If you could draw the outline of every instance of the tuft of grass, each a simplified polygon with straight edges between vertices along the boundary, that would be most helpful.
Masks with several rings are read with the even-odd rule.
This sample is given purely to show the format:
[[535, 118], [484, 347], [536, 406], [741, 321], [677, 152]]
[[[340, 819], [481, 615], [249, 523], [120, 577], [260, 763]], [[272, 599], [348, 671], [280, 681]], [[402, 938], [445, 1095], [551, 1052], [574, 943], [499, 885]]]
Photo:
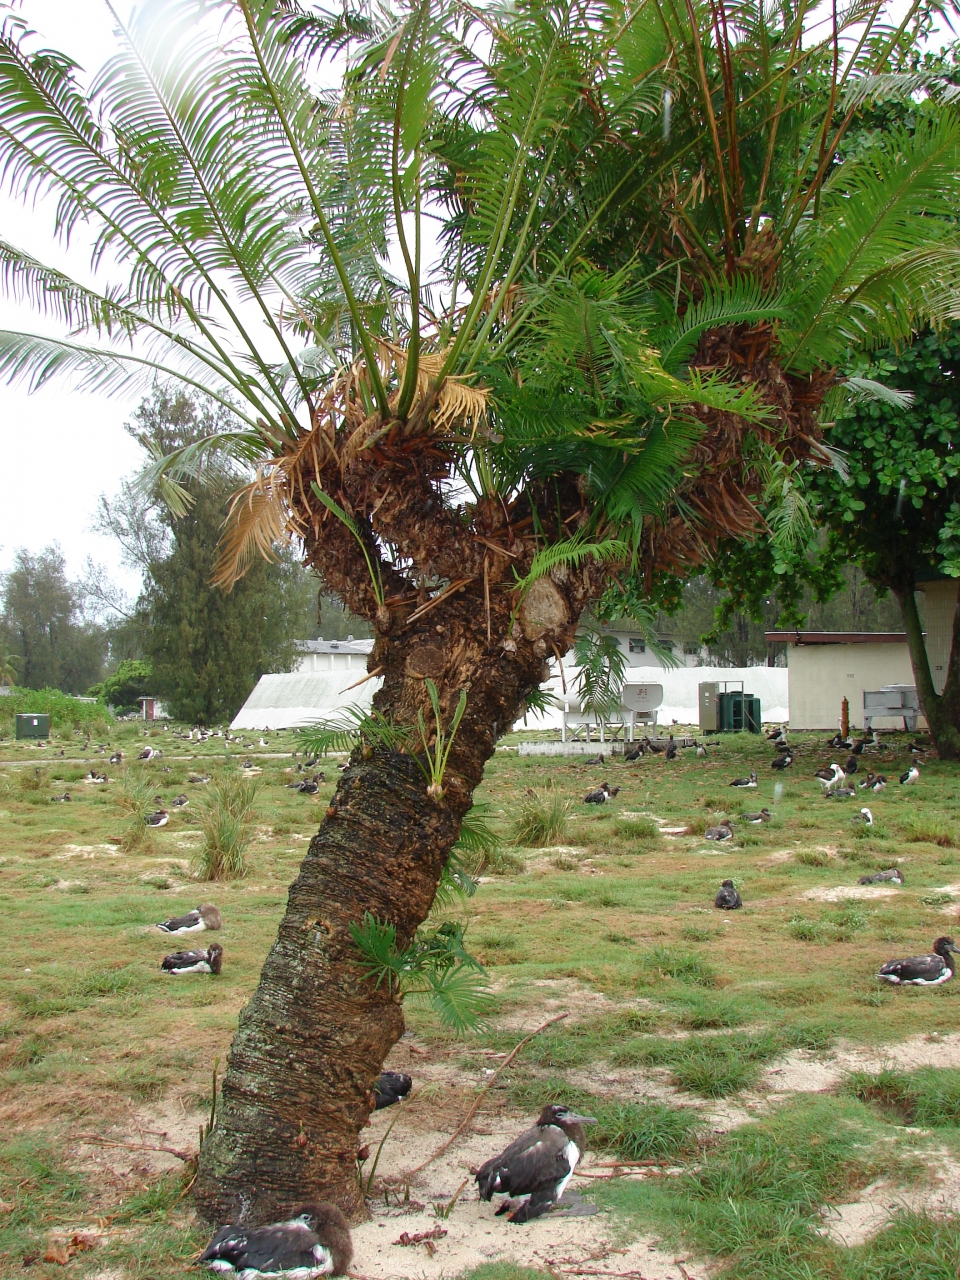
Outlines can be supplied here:
[[133, 852], [140, 849], [149, 841], [149, 830], [146, 819], [156, 811], [156, 781], [126, 769], [120, 779], [120, 785], [114, 796], [114, 802], [124, 819], [120, 834], [120, 848], [125, 852]]
[[233, 774], [223, 774], [213, 780], [199, 808], [199, 820], [203, 839], [198, 858], [196, 873], [198, 878], [205, 881], [237, 879], [246, 876], [245, 852], [254, 833], [259, 782], [256, 778], [246, 778]]
[[901, 1211], [890, 1225], [862, 1246], [850, 1251], [844, 1280], [954, 1280], [960, 1273], [960, 1216], [935, 1217], [921, 1213]]
[[755, 1033], [737, 1033], [708, 1036], [692, 1036], [683, 1039], [663, 1038], [650, 1038], [626, 1042], [613, 1052], [612, 1059], [616, 1065], [634, 1065], [638, 1063], [669, 1068], [673, 1084], [706, 1097], [721, 1097], [741, 1090], [755, 1083], [764, 1063], [781, 1052], [783, 1045], [778, 1036], [769, 1030]]
[[616, 1102], [603, 1100], [586, 1091], [572, 1088], [564, 1080], [552, 1079], [530, 1079], [517, 1083], [510, 1089], [510, 1100], [515, 1105], [533, 1112], [553, 1103], [562, 1103], [597, 1119], [597, 1125], [588, 1127], [587, 1136], [589, 1148], [629, 1160], [676, 1160], [685, 1152], [690, 1155], [697, 1147], [697, 1126], [701, 1119], [695, 1110], [651, 1102]]
[[684, 998], [682, 1007], [678, 1011], [678, 1018], [681, 1025], [696, 1030], [719, 1029], [729, 1029], [743, 1024], [747, 1019], [747, 1015], [735, 998], [723, 993], [717, 994], [695, 991]]
[[912, 843], [929, 843], [945, 848], [953, 848], [957, 846], [956, 832], [953, 828], [927, 817], [919, 817], [900, 822], [900, 833], [905, 841]]
[[513, 827], [513, 841], [518, 847], [539, 848], [566, 842], [571, 802], [560, 794], [553, 785], [541, 788], [529, 788], [522, 798], [519, 812]]
[[879, 1107], [882, 1111], [894, 1114], [902, 1123], [927, 1128], [960, 1127], [960, 1073], [953, 1069], [922, 1068], [910, 1072], [887, 1069], [877, 1073], [853, 1072], [844, 1085], [844, 1092], [862, 1101]]
[[795, 856], [795, 860], [802, 865], [817, 867], [824, 867], [829, 866], [832, 860], [829, 854], [819, 849], [805, 849], [797, 852]]
[[693, 952], [674, 951], [662, 946], [657, 946], [643, 956], [642, 961], [646, 968], [657, 971], [660, 976], [691, 984], [708, 987], [714, 986], [716, 982], [716, 972], [711, 964], [702, 957]]
[[616, 817], [615, 828], [618, 834], [646, 845], [657, 842], [660, 838], [659, 827], [650, 816], [635, 814]]
[[868, 916], [858, 907], [846, 907], [841, 909], [824, 913], [818, 920], [811, 920], [802, 916], [793, 916], [788, 924], [788, 931], [792, 937], [798, 940], [820, 943], [850, 942], [869, 927]]

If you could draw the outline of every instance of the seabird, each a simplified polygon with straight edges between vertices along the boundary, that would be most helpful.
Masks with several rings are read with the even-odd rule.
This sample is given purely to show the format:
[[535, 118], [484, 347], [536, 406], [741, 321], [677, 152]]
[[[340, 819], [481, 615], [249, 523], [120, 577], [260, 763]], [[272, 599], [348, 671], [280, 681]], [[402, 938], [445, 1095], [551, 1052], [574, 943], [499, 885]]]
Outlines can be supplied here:
[[375, 1110], [379, 1110], [398, 1103], [409, 1094], [412, 1086], [412, 1079], [410, 1075], [401, 1072], [389, 1071], [382, 1071], [374, 1085], [375, 1103]]
[[597, 755], [589, 758], [584, 761], [584, 765], [602, 765], [604, 762], [604, 756], [602, 752]]
[[71, 796], [68, 791], [60, 795], [51, 797], [52, 801], [57, 802], [71, 802]]
[[646, 749], [654, 754], [662, 754], [665, 749], [664, 745], [652, 741], [645, 735], [642, 741], [644, 742]]
[[599, 805], [605, 803], [608, 798], [612, 793], [608, 783], [602, 783], [599, 787], [588, 792], [583, 798], [584, 803]]
[[771, 768], [782, 771], [789, 767], [793, 761], [793, 754], [788, 750], [786, 753], [778, 756], [771, 761]]
[[838, 787], [832, 790], [827, 789], [827, 798], [837, 798], [844, 799], [856, 797], [856, 791], [855, 787], [843, 786], [845, 787]]
[[858, 766], [858, 760], [856, 754], [851, 754], [848, 758], [844, 767], [846, 776], [848, 776], [857, 772]]
[[189, 805], [189, 800], [185, 793], [181, 793], [175, 797], [172, 803], [174, 808], [182, 808]]
[[123, 757], [123, 752], [119, 750], [110, 756], [109, 760], [111, 764], [118, 764], [122, 761]]
[[865, 746], [869, 744], [870, 740], [865, 737], [855, 741], [851, 750], [853, 757], [859, 757], [862, 753]]
[[815, 772], [814, 776], [820, 783], [824, 791], [829, 791], [845, 779], [845, 774], [836, 763], [831, 763], [829, 767], [825, 767], [820, 769]]
[[707, 754], [706, 747], [700, 741], [695, 743], [697, 758], [704, 758]]
[[244, 1280], [272, 1277], [280, 1280], [316, 1280], [323, 1276], [339, 1276], [345, 1274], [352, 1260], [353, 1248], [348, 1224], [341, 1211], [331, 1204], [305, 1204], [295, 1210], [289, 1220], [260, 1227], [226, 1225], [218, 1231], [197, 1261], [219, 1274], [240, 1276]]
[[708, 828], [704, 833], [705, 839], [715, 841], [725, 841], [733, 838], [733, 832], [732, 823], [728, 821], [724, 821], [716, 826]]
[[716, 895], [714, 903], [715, 907], [726, 910], [734, 910], [742, 907], [742, 900], [731, 879], [725, 879]]
[[222, 926], [222, 920], [221, 915], [217, 907], [211, 904], [202, 904], [195, 909], [181, 916], [157, 924], [157, 928], [168, 934], [185, 934], [201, 932], [207, 930], [219, 930]]
[[957, 951], [957, 947], [951, 938], [939, 937], [933, 945], [933, 954], [900, 960], [893, 960], [883, 965], [877, 978], [895, 985], [939, 985], [949, 980], [954, 975], [954, 964], [953, 956]]
[[833, 749], [852, 749], [852, 743], [844, 738], [839, 732], [826, 744]]
[[872, 813], [869, 808], [863, 807], [858, 814], [851, 818], [851, 822], [857, 824], [861, 824], [865, 826], [870, 827], [874, 825], [874, 821]]
[[678, 747], [671, 733], [665, 751], [665, 758], [668, 760], [672, 760], [676, 758], [678, 751]]
[[631, 751], [625, 752], [623, 757], [625, 762], [633, 762], [640, 758], [645, 752], [645, 750], [642, 742], [638, 742]]
[[756, 788], [758, 784], [756, 771], [751, 771], [749, 777], [745, 778], [739, 778], [732, 781], [729, 785], [736, 788]]
[[919, 770], [916, 764], [912, 764], [909, 769], [902, 774], [899, 780], [901, 785], [909, 785], [916, 784], [920, 778]]
[[[484, 1163], [475, 1175], [481, 1198], [489, 1202], [495, 1193], [502, 1193], [507, 1197], [497, 1211], [498, 1215], [506, 1212], [510, 1221], [523, 1223], [548, 1211], [561, 1199], [585, 1147], [584, 1125], [597, 1123], [595, 1118], [579, 1114], [562, 1105], [547, 1105], [541, 1111], [536, 1124], [526, 1131], [500, 1154]], [[514, 1204], [510, 1197], [521, 1197], [520, 1205]]]
[[887, 784], [887, 778], [883, 775], [875, 775], [872, 771], [868, 771], [866, 779], [860, 783], [860, 789], [867, 789], [877, 792], [884, 790]]
[[316, 774], [312, 779], [308, 779], [303, 781], [298, 784], [297, 789], [301, 794], [316, 795], [319, 790], [319, 780]]
[[267, 747], [268, 743], [266, 739], [261, 736], [258, 741], [259, 747]]
[[138, 754], [137, 759], [141, 761], [147, 761], [153, 758], [160, 753], [149, 746], [145, 748]]
[[146, 818], [146, 826], [158, 828], [166, 825], [170, 819], [167, 810], [160, 809]]
[[891, 882], [901, 885], [904, 883], [904, 877], [899, 868], [893, 868], [869, 875], [861, 876], [858, 880], [858, 884], [863, 885]]
[[744, 813], [740, 815], [741, 819], [746, 822], [756, 825], [772, 820], [772, 814], [765, 806], [758, 811], [754, 813]]
[[223, 950], [219, 944], [215, 943], [207, 949], [175, 952], [165, 957], [161, 964], [162, 971], [176, 975], [195, 973], [219, 975], [221, 971]]
[[192, 784], [205, 784], [210, 782], [211, 778], [211, 774], [194, 774], [196, 773], [188, 775], [188, 782]]
[[247, 759], [242, 763], [241, 768], [244, 770], [252, 770], [254, 767], [252, 759]]

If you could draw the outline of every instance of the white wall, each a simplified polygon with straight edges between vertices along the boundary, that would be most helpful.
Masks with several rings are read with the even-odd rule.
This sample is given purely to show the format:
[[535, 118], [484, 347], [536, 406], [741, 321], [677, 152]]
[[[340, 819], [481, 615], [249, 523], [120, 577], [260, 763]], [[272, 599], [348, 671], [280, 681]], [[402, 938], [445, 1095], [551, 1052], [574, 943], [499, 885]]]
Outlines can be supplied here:
[[[788, 652], [790, 727], [797, 730], [836, 730], [840, 723], [842, 698], [849, 700], [850, 725], [861, 728], [863, 724], [863, 694], [865, 690], [878, 690], [889, 684], [915, 685], [907, 644], [872, 643], [854, 644], [831, 644], [789, 645]], [[903, 728], [903, 717], [873, 717], [873, 724], [878, 728]]]
[[[698, 666], [667, 669], [656, 667], [628, 669], [626, 678], [629, 683], [645, 683], [662, 685], [664, 691], [662, 704], [658, 711], [658, 724], [669, 726], [675, 719], [679, 724], [695, 725], [699, 724], [699, 683], [704, 682], [742, 681], [744, 692], [760, 698], [762, 719], [766, 722], [780, 723], [789, 720], [788, 669], [763, 666], [736, 668]], [[558, 708], [551, 708], [543, 718], [528, 716], [525, 728], [559, 728], [562, 718]], [[564, 664], [564, 678], [569, 692], [576, 688], [577, 668]], [[546, 686], [559, 697], [561, 691], [560, 677], [556, 674]], [[525, 727], [520, 721], [516, 728]]]

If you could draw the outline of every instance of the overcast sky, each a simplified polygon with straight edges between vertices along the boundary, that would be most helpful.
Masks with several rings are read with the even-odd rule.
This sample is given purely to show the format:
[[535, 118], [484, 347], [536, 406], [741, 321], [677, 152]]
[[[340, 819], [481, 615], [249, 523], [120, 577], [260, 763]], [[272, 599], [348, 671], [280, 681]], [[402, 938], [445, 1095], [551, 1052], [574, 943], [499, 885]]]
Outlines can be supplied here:
[[[0, 491], [0, 571], [8, 567], [18, 546], [35, 551], [55, 541], [61, 545], [71, 574], [79, 574], [88, 555], [103, 565], [129, 591], [135, 591], [139, 580], [122, 566], [112, 542], [89, 531], [99, 493], [114, 494], [121, 479], [140, 465], [140, 450], [122, 429], [139, 397], [137, 393], [113, 396], [71, 391], [67, 382], [54, 382], [33, 395], [0, 383], [0, 459], [3, 482]], [[21, 10], [28, 23], [56, 47], [68, 53], [92, 75], [116, 48], [110, 12], [103, 0], [22, 0]], [[69, 255], [54, 241], [52, 212], [49, 202], [26, 208], [0, 193], [0, 235], [51, 264], [64, 267], [82, 279], [87, 273], [87, 254], [79, 240]], [[0, 298], [0, 327], [44, 332], [44, 323], [27, 307], [19, 307]], [[129, 0], [114, 0], [123, 19], [133, 7]], [[904, 11], [908, 0], [897, 0], [894, 10]]]

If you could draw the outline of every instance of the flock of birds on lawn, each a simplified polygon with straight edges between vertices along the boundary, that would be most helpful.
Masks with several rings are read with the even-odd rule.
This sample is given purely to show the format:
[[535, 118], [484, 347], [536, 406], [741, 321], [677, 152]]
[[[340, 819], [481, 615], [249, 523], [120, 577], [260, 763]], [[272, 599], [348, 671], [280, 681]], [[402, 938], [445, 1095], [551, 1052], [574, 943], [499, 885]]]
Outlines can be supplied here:
[[[331, 1204], [306, 1203], [283, 1221], [256, 1227], [229, 1224], [218, 1230], [197, 1261], [213, 1271], [251, 1279], [270, 1275], [307, 1280], [345, 1273], [354, 1256], [349, 1227], [341, 1211]], [[558, 1104], [544, 1107], [535, 1124], [477, 1170], [475, 1178], [482, 1200], [504, 1197], [496, 1212], [514, 1223], [525, 1223], [548, 1212], [560, 1203], [585, 1148], [585, 1127], [597, 1121]], [[843, 767], [834, 761], [814, 772], [826, 798], [849, 799], [864, 791], [880, 793], [889, 785], [886, 777], [868, 770], [859, 778], [862, 752], [878, 744], [870, 731], [862, 738], [849, 742], [838, 734], [827, 745], [849, 753]], [[954, 976], [958, 948], [950, 937], [935, 940], [931, 954], [888, 961], [876, 977], [892, 985], [940, 986]], [[173, 952], [162, 959], [161, 971], [172, 976], [221, 974], [224, 948], [216, 941], [208, 947]], [[168, 936], [184, 937], [222, 929], [222, 916], [215, 904], [203, 903], [185, 914], [159, 923], [156, 927]], [[394, 1105], [411, 1093], [412, 1077], [401, 1072], [383, 1071], [374, 1086], [375, 1110]], [[665, 744], [644, 738], [624, 754], [623, 760], [633, 763], [648, 754], [672, 761], [686, 748], [671, 735]], [[297, 776], [284, 786], [301, 794], [316, 795], [326, 776], [315, 770], [316, 758], [296, 765]], [[781, 773], [794, 765], [795, 757], [781, 728], [768, 735], [776, 751], [770, 768]], [[744, 905], [733, 879], [723, 879], [714, 899], [715, 909], [733, 911]], [[904, 884], [904, 875], [898, 866], [859, 877], [859, 885]], [[617, 796], [622, 788], [603, 782], [582, 797], [586, 804], [601, 805]], [[720, 843], [734, 840], [734, 822], [725, 819], [704, 831], [705, 839]], [[909, 748], [915, 759], [899, 778], [900, 786], [915, 786], [921, 778], [916, 758], [925, 748], [917, 741]], [[773, 819], [768, 807], [740, 814], [740, 822], [759, 826]], [[192, 742], [219, 736], [238, 743], [229, 733], [198, 730], [173, 735]], [[734, 790], [754, 790], [759, 784], [756, 770], [729, 783]], [[867, 828], [874, 825], [873, 813], [865, 805], [850, 821]], [[170, 820], [168, 810], [160, 808], [146, 820], [150, 827], [162, 827]], [[692, 746], [700, 758], [721, 744], [694, 740]], [[143, 762], [163, 757], [162, 750], [147, 746], [136, 757]], [[182, 792], [170, 802], [173, 809], [187, 807], [190, 798]], [[107, 775], [92, 768], [87, 779], [95, 784], [109, 781]], [[210, 774], [190, 774], [190, 784], [209, 783]], [[584, 762], [592, 767], [605, 764], [603, 753]], [[239, 766], [246, 773], [258, 772], [250, 758]], [[122, 751], [109, 756], [112, 765], [122, 764]], [[594, 1212], [593, 1206], [578, 1205], [582, 1212]], [[69, 802], [68, 793], [53, 799]]]
[[[880, 794], [888, 785], [887, 777], [869, 770], [860, 782], [852, 781], [860, 770], [860, 759], [865, 749], [875, 748], [879, 743], [871, 728], [861, 738], [851, 741], [838, 732], [827, 744], [831, 750], [844, 750], [850, 753], [843, 767], [834, 761], [814, 772], [825, 796], [834, 799], [854, 799], [860, 790]], [[953, 977], [958, 949], [951, 938], [941, 937], [934, 942], [932, 954], [889, 961], [880, 968], [877, 978], [892, 985], [940, 985]], [[665, 743], [651, 741], [647, 735], [623, 754], [624, 762], [636, 762], [646, 754], [663, 755], [666, 760], [674, 760], [686, 746], [676, 742], [671, 734]], [[766, 735], [777, 751], [771, 762], [771, 769], [782, 772], [794, 764], [795, 756], [781, 726]], [[722, 910], [737, 910], [744, 905], [732, 879], [724, 879], [715, 897], [713, 906]], [[914, 786], [921, 780], [917, 759], [926, 753], [926, 744], [916, 740], [907, 748], [915, 759], [899, 777], [900, 786]], [[904, 884], [905, 878], [898, 866], [859, 877], [858, 885]], [[720, 843], [734, 840], [734, 823], [726, 819], [704, 830], [704, 839]], [[621, 789], [604, 782], [583, 796], [584, 803], [600, 805], [615, 797]], [[758, 826], [772, 819], [771, 811], [763, 806], [757, 812], [741, 812], [740, 821]], [[746, 776], [733, 779], [728, 786], [738, 790], [755, 790], [759, 784], [756, 769]], [[859, 827], [874, 827], [872, 810], [864, 805], [850, 820]], [[706, 756], [708, 748], [720, 747], [719, 742], [701, 742], [694, 738], [692, 745], [699, 757]], [[605, 755], [600, 753], [583, 761], [588, 766], [605, 765]]]

